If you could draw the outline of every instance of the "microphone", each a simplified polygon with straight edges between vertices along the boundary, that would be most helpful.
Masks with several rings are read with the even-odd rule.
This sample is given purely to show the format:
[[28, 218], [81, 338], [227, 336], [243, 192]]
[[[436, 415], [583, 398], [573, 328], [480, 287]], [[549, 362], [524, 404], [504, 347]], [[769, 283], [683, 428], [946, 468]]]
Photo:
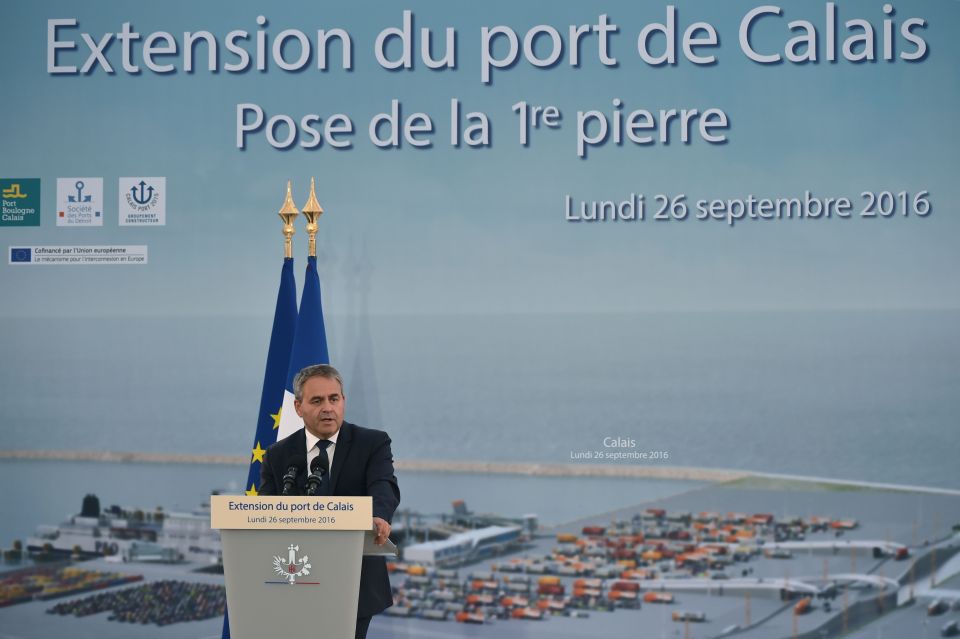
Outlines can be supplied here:
[[319, 490], [323, 480], [326, 475], [327, 469], [323, 467], [319, 456], [312, 460], [310, 468], [311, 472], [306, 481], [306, 496], [315, 496]]
[[283, 477], [283, 486], [281, 495], [285, 496], [290, 495], [291, 490], [294, 488], [297, 476], [299, 473], [300, 468], [296, 465], [291, 465], [287, 470], [286, 474]]
[[329, 458], [324, 449], [311, 463], [311, 471], [316, 473], [319, 468], [320, 475], [326, 475], [329, 471]]

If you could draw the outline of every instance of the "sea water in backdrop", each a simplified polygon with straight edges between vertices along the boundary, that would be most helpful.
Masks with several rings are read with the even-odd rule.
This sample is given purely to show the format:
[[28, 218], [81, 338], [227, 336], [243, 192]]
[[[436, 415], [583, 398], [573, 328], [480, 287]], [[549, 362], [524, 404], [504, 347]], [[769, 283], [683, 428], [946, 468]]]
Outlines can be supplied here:
[[[960, 311], [775, 312], [327, 317], [331, 356], [346, 376], [347, 420], [389, 430], [396, 459], [469, 460], [727, 468], [959, 488], [960, 412]], [[0, 417], [4, 448], [244, 455], [251, 449], [271, 319], [260, 317], [7, 318], [0, 320]], [[149, 506], [156, 500], [183, 505], [184, 483], [200, 484], [197, 494], [246, 478], [241, 466], [191, 471], [183, 465], [92, 464], [94, 471], [81, 464], [3, 461], [4, 486], [19, 480], [17, 504], [7, 491], [2, 511], [15, 511], [31, 527], [47, 514], [21, 511], [56, 491], [74, 511], [89, 484], [136, 486], [151, 482]], [[441, 481], [421, 481], [420, 498], [406, 490], [405, 501], [436, 513], [447, 509], [452, 498], [489, 493], [489, 477], [449, 474]], [[572, 482], [563, 486], [564, 497], [574, 500], [616, 495], [597, 504], [597, 511], [639, 502], [626, 483]], [[515, 475], [505, 480], [530, 506], [510, 503], [511, 514], [537, 511], [546, 491]], [[584, 452], [666, 452], [667, 459], [607, 461], [582, 457]], [[122, 502], [129, 490], [100, 495], [106, 503]], [[103, 482], [83, 480], [84, 473], [95, 473]], [[554, 521], [585, 512], [555, 513]]]

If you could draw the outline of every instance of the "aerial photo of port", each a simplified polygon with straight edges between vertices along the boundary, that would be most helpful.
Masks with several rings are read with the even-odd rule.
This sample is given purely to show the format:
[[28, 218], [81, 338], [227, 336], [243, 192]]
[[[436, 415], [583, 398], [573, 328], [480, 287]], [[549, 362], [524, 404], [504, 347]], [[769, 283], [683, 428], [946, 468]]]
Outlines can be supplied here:
[[[397, 464], [404, 485], [469, 485], [469, 481], [501, 481], [533, 499], [524, 512], [481, 512], [463, 498], [436, 502], [434, 510], [403, 508], [395, 516], [392, 537], [400, 552], [388, 562], [395, 603], [371, 625], [371, 637], [657, 637], [714, 638], [931, 637], [960, 635], [960, 491], [736, 472], [661, 467], [654, 473], [589, 466], [541, 466], [531, 477], [510, 466], [475, 468], [468, 464]], [[141, 504], [111, 504], [109, 495], [76, 494], [76, 512], [61, 521], [41, 522], [26, 539], [6, 540], [0, 584], [0, 635], [3, 639], [152, 637], [175, 639], [219, 638], [226, 601], [219, 533], [210, 528], [209, 505], [201, 500], [190, 510], [146, 508]], [[543, 522], [538, 506], [553, 520], [569, 515], [535, 496], [538, 481], [562, 491], [573, 480], [601, 494], [625, 487], [649, 498], [631, 506], [587, 514], [588, 503], [568, 522]], [[6, 453], [7, 465], [25, 463], [25, 454]], [[109, 465], [111, 461], [71, 460], [71, 464]], [[124, 461], [148, 467], [158, 460]], [[431, 499], [444, 491], [433, 487]]]

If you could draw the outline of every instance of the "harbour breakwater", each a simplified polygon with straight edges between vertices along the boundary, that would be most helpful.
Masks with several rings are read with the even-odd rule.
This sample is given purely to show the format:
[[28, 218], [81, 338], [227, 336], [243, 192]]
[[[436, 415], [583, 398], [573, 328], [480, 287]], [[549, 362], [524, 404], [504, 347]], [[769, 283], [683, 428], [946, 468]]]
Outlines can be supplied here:
[[[569, 477], [645, 478], [713, 482], [724, 482], [747, 478], [754, 474], [745, 471], [668, 466], [655, 466], [584, 464], [550, 464], [531, 462], [510, 462], [435, 460], [400, 460], [394, 462], [398, 471], [423, 472], [440, 472], [474, 474], [491, 474]], [[159, 453], [120, 451], [40, 450], [0, 450], [0, 459], [103, 462], [110, 463], [165, 463], [211, 465], [230, 465], [243, 466], [249, 464], [249, 457], [238, 455]]]
[[[862, 489], [916, 492], [960, 496], [960, 489], [832, 478], [772, 473], [744, 470], [655, 465], [597, 464], [553, 464], [534, 462], [502, 462], [471, 460], [429, 460], [401, 459], [395, 461], [395, 469], [404, 472], [436, 472], [456, 474], [511, 475], [546, 477], [568, 477], [628, 478], [689, 481], [711, 483], [747, 482], [751, 487], [786, 489], [792, 488], [838, 490], [857, 490]], [[247, 466], [249, 458], [239, 455], [160, 453], [121, 451], [41, 450], [30, 450], [0, 450], [0, 459], [47, 461], [84, 461], [89, 462]]]

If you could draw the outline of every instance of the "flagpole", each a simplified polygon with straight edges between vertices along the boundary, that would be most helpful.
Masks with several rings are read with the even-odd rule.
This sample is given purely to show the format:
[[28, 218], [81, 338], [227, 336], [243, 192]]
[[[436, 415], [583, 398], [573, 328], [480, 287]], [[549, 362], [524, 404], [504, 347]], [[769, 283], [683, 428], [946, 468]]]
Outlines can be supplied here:
[[323, 315], [320, 284], [316, 262], [316, 236], [318, 228], [317, 221], [324, 212], [317, 199], [315, 189], [315, 180], [311, 179], [310, 194], [301, 211], [307, 222], [306, 228], [309, 241], [309, 249], [302, 293], [285, 389], [277, 438], [282, 439], [303, 427], [302, 419], [297, 415], [294, 407], [293, 382], [296, 375], [304, 366], [330, 362]]
[[291, 193], [291, 182], [288, 179], [285, 199], [281, 208], [278, 213], [284, 224], [283, 228], [283, 232], [285, 239], [284, 244], [285, 258], [290, 260], [293, 256], [292, 247], [292, 237], [295, 233], [295, 228], [293, 224], [299, 213], [293, 201]]
[[318, 229], [317, 221], [324, 212], [316, 197], [314, 178], [311, 177], [310, 190], [308, 201], [303, 205], [302, 213], [307, 220], [306, 228], [309, 240], [308, 249], [308, 257], [316, 257], [316, 236]]

